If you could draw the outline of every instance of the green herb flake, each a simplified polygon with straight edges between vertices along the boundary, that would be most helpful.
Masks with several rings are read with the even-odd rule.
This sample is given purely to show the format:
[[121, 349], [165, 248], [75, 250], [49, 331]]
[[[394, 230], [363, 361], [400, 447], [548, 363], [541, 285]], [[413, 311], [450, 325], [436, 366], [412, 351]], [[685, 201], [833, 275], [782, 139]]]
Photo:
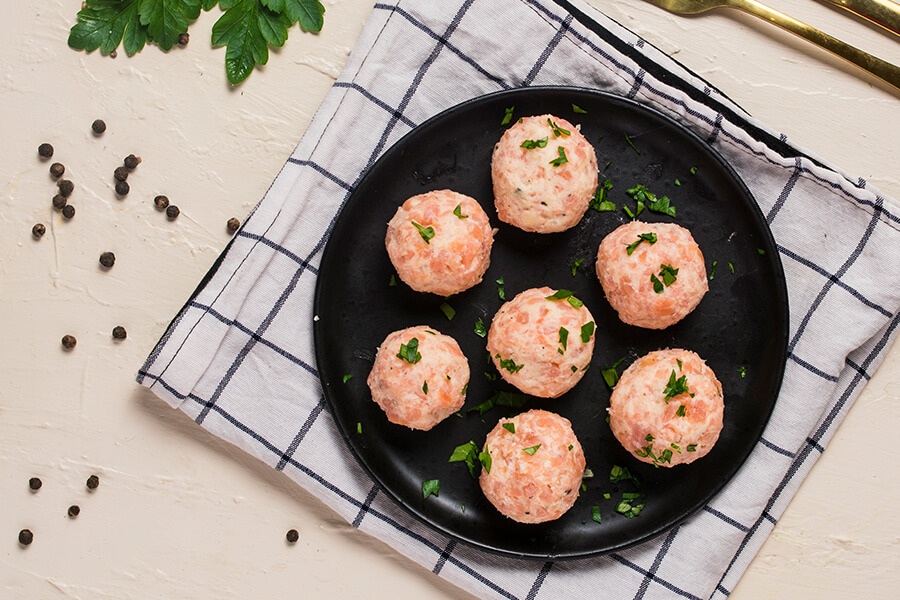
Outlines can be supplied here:
[[573, 364], [570, 368], [573, 373], [577, 372], [578, 368], [574, 365]]
[[635, 186], [626, 190], [626, 193], [636, 201], [638, 205], [638, 215], [643, 208], [645, 202], [650, 211], [668, 215], [674, 219], [676, 216], [676, 210], [667, 196], [658, 197], [641, 184]]
[[570, 131], [560, 127], [550, 119], [548, 117], [548, 123], [553, 133], [557, 137], [570, 136], [571, 132]]
[[576, 276], [577, 270], [584, 261], [586, 259], [582, 258], [581, 258], [574, 261], [571, 266], [571, 273], [573, 277]]
[[639, 155], [641, 154], [640, 150], [637, 148], [631, 139], [626, 133], [625, 136], [626, 141], [631, 148]]
[[680, 180], [676, 178], [674, 181], [674, 184], [677, 186], [681, 186], [681, 184]]
[[623, 210], [629, 217], [630, 218], [635, 218], [636, 216], [627, 205], [623, 205]]
[[536, 140], [527, 140], [523, 141], [520, 147], [527, 150], [531, 150], [537, 148], [545, 148], [548, 143], [548, 137], [544, 137], [544, 138]]
[[361, 422], [357, 422], [357, 432], [358, 434], [362, 434], [362, 424]]
[[478, 317], [476, 321], [474, 327], [474, 333], [480, 337], [485, 338], [487, 334], [487, 330], [482, 319], [483, 318]]
[[568, 446], [568, 451], [572, 451], [573, 447], [573, 445], [571, 444], [569, 445]]
[[613, 465], [610, 472], [609, 479], [610, 483], [617, 483], [621, 481], [630, 481], [638, 488], [640, 488], [640, 480], [628, 470], [628, 468], [617, 465]]
[[582, 479], [590, 479], [594, 477], [594, 475], [593, 471], [589, 468], [585, 468], [583, 474]]
[[492, 461], [489, 451], [489, 447], [485, 446], [485, 450], [479, 453], [478, 458], [486, 472], [490, 473]]
[[427, 396], [428, 392], [428, 383], [426, 379], [423, 384], [422, 389], [425, 395], [426, 394]]
[[631, 244], [626, 246], [626, 252], [628, 256], [631, 256], [635, 250], [641, 243], [646, 242], [650, 245], [654, 245], [657, 241], [657, 234], [652, 232], [638, 234], [637, 240]]
[[663, 293], [664, 289], [663, 283], [657, 278], [655, 274], [651, 274], [650, 279], [653, 285], [654, 292], [658, 294]]
[[690, 172], [692, 175], [697, 173], [698, 167], [694, 166], [693, 166], [690, 168]]
[[475, 463], [478, 458], [478, 449], [473, 440], [458, 446], [453, 451], [448, 461], [449, 462], [464, 462], [469, 470], [471, 476], [475, 479]]
[[695, 452], [696, 450], [697, 444], [691, 444], [687, 446], [686, 449], [689, 452]]
[[343, 376], [342, 381], [343, 383], [347, 383], [349, 380], [353, 378], [353, 375], [351, 374], [347, 374]]
[[505, 278], [501, 277], [496, 280], [498, 295], [501, 300], [505, 300], [504, 279]]
[[[680, 378], [676, 378], [675, 370], [672, 370], [667, 384], [664, 390], [664, 399], [667, 404], [672, 398], [680, 395], [689, 393], [686, 376], [682, 375]], [[694, 397], [692, 393], [690, 397]]]
[[563, 289], [561, 289], [549, 296], [546, 296], [545, 299], [552, 300], [561, 300], [566, 299], [572, 296], [573, 292]]
[[527, 448], [523, 448], [523, 452], [524, 452], [529, 455], [534, 455], [538, 450], [541, 446], [543, 444], [539, 444]]
[[439, 496], [439, 480], [435, 479], [433, 480], [423, 481], [422, 486], [423, 497], [427, 499], [431, 495]]
[[615, 512], [622, 515], [627, 518], [633, 518], [639, 515], [644, 506], [644, 503], [642, 494], [634, 493], [623, 493], [621, 502], [614, 508]]
[[412, 225], [417, 229], [420, 235], [425, 242], [430, 245], [430, 240], [435, 236], [435, 232], [432, 226], [424, 227], [414, 221], [411, 221]]
[[502, 423], [502, 427], [512, 434], [516, 433], [515, 423], [512, 422]]
[[606, 366], [602, 369], [601, 374], [604, 380], [609, 387], [613, 389], [618, 381], [619, 377], [618, 373], [616, 369], [625, 359], [624, 356], [610, 366]]
[[454, 208], [453, 213], [456, 216], [460, 219], [464, 219], [468, 218], [468, 215], [464, 215], [462, 214], [461, 203]]
[[560, 354], [564, 353], [567, 349], [567, 342], [569, 331], [564, 327], [560, 327], [558, 334], [559, 334], [559, 343], [561, 347], [561, 351]]
[[418, 346], [419, 342], [417, 338], [413, 336], [407, 344], [401, 344], [400, 351], [396, 356], [402, 360], [404, 360], [410, 364], [415, 364], [421, 360], [422, 356], [418, 351]]
[[765, 250], [761, 248], [757, 248], [757, 251], [759, 255], [765, 255]]
[[600, 523], [601, 523], [601, 514], [600, 507], [598, 506], [592, 506], [591, 510], [592, 518], [595, 522]]
[[737, 370], [741, 378], [745, 378], [746, 376], [746, 369], [744, 366], [740, 366]]
[[678, 407], [678, 408], [676, 412], [676, 416], [683, 417], [685, 416], [686, 412], [686, 406], [683, 404]]
[[569, 296], [566, 300], [569, 304], [575, 308], [579, 308], [583, 306], [583, 302], [581, 301], [577, 298], [573, 296]]
[[558, 158], [552, 160], [548, 163], [554, 167], [558, 167], [562, 165], [567, 163], [568, 161], [564, 147], [558, 145]]
[[591, 322], [585, 323], [581, 328], [580, 335], [582, 343], [588, 343], [595, 330], [595, 325], [593, 321], [589, 321]]
[[510, 107], [505, 109], [504, 116], [500, 124], [503, 126], [508, 125], [512, 121], [514, 112], [515, 106]]
[[502, 390], [497, 392], [484, 402], [468, 410], [467, 412], [478, 412], [481, 417], [495, 406], [500, 406], [512, 408], [520, 408], [524, 406], [529, 399], [529, 397], [521, 393], [505, 391]]
[[608, 200], [608, 192], [612, 189], [613, 185], [609, 179], [604, 179], [599, 185], [589, 203], [589, 207], [599, 212], [608, 212], [616, 210], [616, 205]]
[[716, 273], [717, 265], [717, 261], [713, 261], [712, 263], [711, 272], [709, 276], [709, 280], [712, 281], [714, 278]]
[[730, 261], [728, 264], [731, 273], [734, 274], [735, 272], [735, 270], [733, 265]]
[[644, 440], [650, 442], [654, 441], [654, 439], [655, 439], [653, 435], [648, 433], [645, 437]]
[[452, 320], [456, 314], [456, 310], [446, 302], [443, 302], [439, 307], [444, 315], [448, 320]]
[[683, 368], [683, 362], [680, 360], [682, 359], [676, 359], [676, 362], [680, 372]]
[[660, 272], [659, 274], [665, 286], [668, 287], [672, 285], [677, 279], [677, 275], [680, 269], [675, 268], [668, 264], [660, 264]]
[[514, 374], [521, 370], [525, 366], [522, 364], [517, 365], [513, 358], [506, 359], [502, 359], [499, 353], [495, 355], [495, 358], [499, 360], [499, 367], [506, 370], [511, 373]]
[[388, 283], [389, 287], [395, 287], [398, 285], [397, 278], [396, 274], [391, 274], [390, 278]]
[[575, 104], [572, 104], [572, 111], [578, 114], [587, 114], [587, 111]]

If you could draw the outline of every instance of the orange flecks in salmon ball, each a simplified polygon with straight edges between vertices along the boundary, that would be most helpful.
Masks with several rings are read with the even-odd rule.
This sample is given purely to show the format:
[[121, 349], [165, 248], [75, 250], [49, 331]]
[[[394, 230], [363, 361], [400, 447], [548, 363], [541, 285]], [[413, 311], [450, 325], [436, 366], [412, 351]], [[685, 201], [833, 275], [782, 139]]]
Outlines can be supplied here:
[[539, 523], [559, 518], [574, 504], [578, 496], [586, 462], [583, 450], [568, 420], [556, 414], [541, 410], [531, 410], [508, 419], [501, 419], [487, 437], [483, 450], [491, 456], [490, 469], [483, 468], [480, 478], [480, 485], [487, 499], [505, 516], [522, 523]]
[[373, 399], [384, 411], [390, 421], [413, 429], [428, 430], [463, 406], [470, 373], [467, 361], [455, 340], [427, 326], [417, 326], [391, 333], [378, 348], [373, 367], [367, 380]]
[[495, 204], [500, 220], [527, 231], [542, 233], [560, 232], [575, 226], [582, 218], [597, 187], [598, 174], [595, 150], [574, 125], [565, 119], [547, 114], [523, 118], [506, 131], [494, 148], [491, 166]]
[[717, 441], [723, 425], [724, 402], [721, 384], [714, 373], [696, 353], [680, 349], [668, 349], [649, 353], [635, 361], [622, 375], [615, 387], [610, 400], [609, 421], [612, 432], [625, 449], [641, 461], [667, 467], [691, 462], [706, 455]]
[[688, 230], [675, 224], [633, 221], [619, 227], [604, 238], [598, 249], [596, 272], [608, 300], [624, 323], [650, 329], [662, 329], [678, 322], [694, 310], [708, 290], [708, 284], [703, 256], [699, 247]]

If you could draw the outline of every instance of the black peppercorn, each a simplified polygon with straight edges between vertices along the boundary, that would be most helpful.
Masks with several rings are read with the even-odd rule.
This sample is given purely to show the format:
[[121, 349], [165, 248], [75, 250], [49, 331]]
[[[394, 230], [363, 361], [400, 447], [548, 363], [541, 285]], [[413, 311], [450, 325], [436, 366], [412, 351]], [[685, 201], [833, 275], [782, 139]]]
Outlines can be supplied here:
[[99, 257], [99, 261], [102, 266], [106, 268], [112, 268], [115, 262], [115, 256], [113, 252], [106, 251], [102, 253]]
[[57, 210], [62, 210], [66, 206], [67, 202], [66, 198], [60, 194], [57, 194], [53, 196], [52, 202], [53, 206]]
[[39, 490], [42, 486], [42, 480], [37, 477], [33, 477], [29, 479], [29, 488], [33, 491]]
[[77, 342], [76, 338], [69, 334], [67, 334], [62, 337], [61, 343], [64, 349], [68, 350], [72, 350], [76, 346]]
[[86, 487], [90, 490], [96, 489], [99, 485], [99, 477], [96, 475], [91, 475], [86, 481]]
[[62, 208], [62, 214], [66, 219], [70, 219], [74, 217], [76, 211], [74, 205], [68, 204]]
[[54, 150], [53, 146], [48, 143], [41, 143], [38, 148], [38, 153], [40, 157], [44, 159], [48, 159], [53, 156]]
[[189, 42], [190, 37], [188, 33], [181, 33], [178, 37], [178, 44], [181, 46], [186, 46]]
[[154, 199], [154, 203], [155, 207], [159, 210], [165, 210], [169, 205], [169, 199], [164, 195], [157, 195]]
[[299, 539], [299, 532], [295, 529], [291, 529], [287, 532], [286, 537], [287, 541], [292, 544], [297, 542]]
[[127, 182], [123, 181], [117, 181], [115, 185], [115, 189], [116, 193], [120, 196], [124, 196], [128, 194], [130, 190], [130, 187]]
[[128, 178], [129, 171], [125, 166], [119, 166], [114, 171], [114, 178], [118, 181], [124, 181]]
[[104, 121], [100, 119], [98, 119], [93, 122], [91, 127], [93, 131], [96, 135], [100, 135], [104, 133], [106, 129], [106, 125]]
[[228, 232], [232, 234], [236, 232], [240, 226], [240, 221], [236, 218], [230, 218], [227, 222], [227, 228]]
[[175, 205], [169, 205], [166, 209], [166, 214], [169, 220], [174, 220], [179, 216], [180, 212], [179, 208]]
[[33, 532], [28, 529], [22, 529], [18, 535], [18, 540], [21, 545], [26, 546], [31, 544], [33, 540]]
[[57, 161], [50, 166], [49, 171], [52, 177], [58, 179], [64, 174], [65, 170], [65, 166]]
[[35, 238], [41, 238], [45, 234], [46, 230], [45, 226], [41, 223], [36, 223], [32, 229], [32, 233]]
[[112, 331], [112, 335], [113, 339], [118, 340], [122, 340], [126, 339], [127, 335], [126, 329], [121, 326], [115, 326]]
[[126, 168], [130, 170], [134, 170], [141, 161], [141, 158], [134, 155], [135, 154], [130, 154], [124, 159], [123, 163]]
[[61, 195], [67, 198], [70, 196], [74, 189], [74, 185], [72, 181], [65, 179], [60, 179], [57, 184]]
[[77, 505], [73, 505], [68, 508], [68, 509], [67, 513], [70, 518], [74, 518], [78, 516], [80, 513], [80, 507]]

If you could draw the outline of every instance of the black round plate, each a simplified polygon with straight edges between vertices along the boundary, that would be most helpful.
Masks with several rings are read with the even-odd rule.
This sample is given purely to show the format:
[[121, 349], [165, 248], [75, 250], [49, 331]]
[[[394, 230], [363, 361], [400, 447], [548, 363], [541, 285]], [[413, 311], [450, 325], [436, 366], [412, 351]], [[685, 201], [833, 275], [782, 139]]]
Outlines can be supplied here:
[[[477, 98], [452, 108], [422, 124], [389, 149], [360, 181], [338, 218], [322, 258], [315, 299], [315, 348], [325, 398], [351, 451], [382, 489], [419, 519], [449, 536], [489, 551], [531, 558], [574, 558], [621, 549], [661, 533], [703, 506], [737, 471], [761, 435], [776, 400], [786, 361], [788, 321], [786, 285], [775, 242], [756, 203], [739, 177], [705, 142], [672, 120], [633, 101], [589, 90], [556, 87], [518, 89]], [[610, 392], [601, 371], [622, 358], [619, 372], [648, 351], [670, 347], [690, 348], [706, 360], [725, 387], [725, 425], [712, 453], [690, 465], [656, 469], [629, 455], [615, 440], [606, 421]], [[492, 149], [507, 126], [500, 125], [507, 108], [515, 106], [514, 117], [550, 113], [577, 123], [597, 152], [601, 180], [612, 181], [609, 199], [619, 207], [614, 213], [589, 210], [579, 225], [563, 233], [542, 235], [523, 232], [498, 221], [493, 204], [490, 164]], [[637, 184], [670, 198], [677, 211], [675, 222], [690, 229], [705, 255], [711, 289], [695, 311], [681, 322], [660, 332], [623, 325], [605, 299], [593, 267], [601, 238], [628, 219], [621, 207], [637, 208], [624, 190]], [[496, 280], [502, 279], [506, 298], [538, 285], [570, 290], [588, 306], [598, 323], [592, 366], [574, 389], [556, 400], [532, 399], [521, 409], [496, 407], [482, 415], [468, 411], [501, 390], [511, 390], [488, 363], [484, 339], [473, 332], [479, 317], [487, 327], [501, 303]], [[585, 450], [588, 468], [594, 473], [572, 509], [556, 521], [535, 525], [519, 524], [501, 515], [485, 498], [463, 462], [447, 462], [454, 448], [471, 440], [480, 446], [499, 418], [538, 406], [568, 417]], [[386, 225], [398, 206], [412, 195], [444, 187], [472, 196], [480, 202], [498, 229], [488, 272], [481, 284], [446, 301], [457, 312], [451, 321], [441, 311], [442, 298], [415, 292], [399, 281], [392, 285], [394, 271], [384, 246]], [[391, 331], [423, 323], [455, 338], [470, 362], [471, 374], [465, 407], [429, 432], [414, 431], [389, 423], [365, 384], [378, 346]], [[627, 518], [615, 512], [623, 492], [643, 492], [646, 504], [638, 517]], [[642, 481], [639, 491], [631, 481], [609, 482], [613, 465], [626, 467]], [[422, 481], [439, 479], [440, 495], [423, 498]], [[644, 210], [640, 220], [673, 221], [671, 217]], [[602, 522], [592, 520], [592, 507], [599, 507]]]

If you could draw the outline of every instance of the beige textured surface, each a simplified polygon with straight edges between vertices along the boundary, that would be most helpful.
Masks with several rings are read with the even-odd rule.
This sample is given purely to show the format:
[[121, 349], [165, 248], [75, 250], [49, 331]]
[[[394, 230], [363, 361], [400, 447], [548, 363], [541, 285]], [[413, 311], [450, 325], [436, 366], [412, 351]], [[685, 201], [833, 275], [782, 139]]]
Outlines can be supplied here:
[[[208, 434], [133, 382], [134, 373], [171, 318], [227, 242], [226, 220], [247, 215], [297, 142], [348, 55], [371, 8], [370, 0], [326, 0], [325, 30], [318, 37], [293, 31], [288, 43], [240, 88], [230, 90], [223, 73], [224, 49], [212, 50], [207, 42], [218, 8], [193, 24], [191, 44], [166, 55], [153, 46], [133, 57], [108, 58], [71, 51], [64, 42], [81, 0], [44, 0], [6, 3], [0, 26], [0, 208], [0, 310], [3, 338], [0, 353], [0, 598], [91, 598], [95, 599], [321, 597], [466, 599], [470, 597], [352, 528], [284, 477]], [[760, 120], [893, 197], [900, 198], [900, 94], [801, 41], [740, 13], [719, 11], [695, 18], [677, 18], [638, 0], [590, 1], [713, 83]], [[892, 439], [900, 423], [900, 349], [895, 347], [852, 410], [731, 598], [893, 598], [900, 565], [900, 515], [894, 506], [900, 487], [891, 451], [870, 441]], [[804, 0], [778, 0], [770, 3], [898, 64], [900, 41], [826, 6]], [[67, 223], [49, 207], [54, 185], [34, 150], [43, 141], [51, 141], [75, 184], [76, 217]], [[131, 152], [142, 156], [128, 198], [119, 201], [112, 190], [111, 171]], [[152, 207], [152, 196], [163, 193], [183, 210], [172, 223]], [[107, 249], [117, 253], [115, 268], [102, 273], [96, 258]], [[22, 527], [32, 528], [36, 541], [24, 550], [15, 541]], [[74, 352], [62, 352], [59, 339], [67, 332], [79, 338]], [[96, 139], [89, 130], [95, 117], [107, 120], [107, 134]], [[109, 335], [115, 324], [127, 327], [129, 339], [116, 343]], [[83, 483], [92, 472], [100, 475], [100, 488], [88, 494]], [[32, 240], [31, 226], [40, 221], [48, 227], [43, 240]], [[292, 526], [300, 531], [300, 542], [288, 547], [283, 535]], [[43, 489], [31, 495], [26, 484], [32, 475], [43, 478]], [[77, 520], [65, 517], [70, 504], [82, 506]]]

